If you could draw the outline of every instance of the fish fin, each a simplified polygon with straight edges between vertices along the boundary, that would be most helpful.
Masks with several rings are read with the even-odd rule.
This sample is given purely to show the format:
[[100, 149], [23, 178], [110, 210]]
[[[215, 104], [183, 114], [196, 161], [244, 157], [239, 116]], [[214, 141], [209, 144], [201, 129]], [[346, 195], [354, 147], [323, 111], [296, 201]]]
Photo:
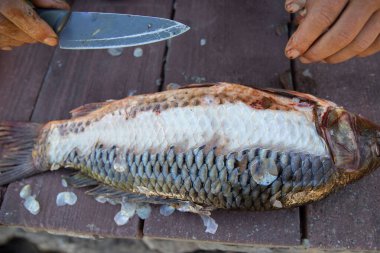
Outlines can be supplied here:
[[33, 161], [33, 150], [41, 128], [41, 124], [36, 123], [10, 122], [1, 122], [0, 125], [0, 185], [4, 185], [23, 178], [42, 172], [41, 168], [36, 168], [36, 167]]
[[212, 87], [220, 84], [218, 83], [203, 83], [199, 84], [191, 84], [183, 86], [177, 89], [184, 89], [197, 88]]
[[312, 95], [296, 91], [290, 90], [271, 88], [263, 88], [265, 89], [260, 89], [260, 90], [271, 93], [277, 95], [289, 98], [298, 98], [302, 101], [313, 104], [320, 104], [328, 106], [332, 106], [336, 107], [336, 104], [330, 101], [318, 98]]
[[87, 115], [92, 112], [96, 110], [113, 102], [115, 100], [108, 100], [104, 102], [92, 103], [86, 104], [74, 109], [70, 111], [72, 118], [81, 117]]
[[69, 185], [76, 188], [80, 188], [85, 187], [98, 185], [99, 184], [96, 180], [89, 177], [80, 172], [68, 176], [64, 176], [64, 178], [68, 184]]
[[121, 200], [129, 202], [138, 203], [162, 204], [173, 205], [177, 205], [183, 203], [187, 203], [187, 201], [183, 201], [178, 199], [172, 198], [166, 198], [159, 196], [155, 196], [138, 193], [133, 193], [125, 191], [118, 190], [112, 187], [107, 185], [101, 184], [92, 189], [88, 190], [85, 194], [96, 197], [101, 197], [121, 201]]

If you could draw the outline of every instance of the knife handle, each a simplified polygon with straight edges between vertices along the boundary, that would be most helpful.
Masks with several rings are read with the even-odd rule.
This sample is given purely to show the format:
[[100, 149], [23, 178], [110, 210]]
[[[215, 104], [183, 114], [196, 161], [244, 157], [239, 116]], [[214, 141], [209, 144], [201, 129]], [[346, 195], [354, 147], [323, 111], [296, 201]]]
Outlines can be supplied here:
[[40, 9], [36, 8], [35, 10], [42, 19], [50, 25], [57, 34], [61, 31], [68, 20], [70, 16], [71, 12], [69, 11], [64, 10], [48, 9]]

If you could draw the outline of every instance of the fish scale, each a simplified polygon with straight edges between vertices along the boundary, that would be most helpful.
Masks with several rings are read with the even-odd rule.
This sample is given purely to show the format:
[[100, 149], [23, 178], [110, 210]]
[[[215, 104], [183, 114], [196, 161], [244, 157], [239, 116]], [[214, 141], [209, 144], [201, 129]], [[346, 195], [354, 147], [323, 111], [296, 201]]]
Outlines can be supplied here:
[[43, 124], [15, 122], [0, 122], [0, 186], [38, 173], [63, 167], [76, 168], [79, 172], [69, 180], [73, 186], [98, 186], [87, 193], [92, 195], [123, 196], [134, 200], [168, 204], [188, 201], [205, 208], [235, 208], [259, 210], [294, 207], [322, 199], [338, 188], [360, 179], [380, 166], [380, 127], [366, 119], [328, 101], [310, 95], [292, 91], [276, 90], [263, 90], [234, 84], [220, 83], [150, 94], [134, 96], [119, 100], [85, 105], [73, 110], [71, 119], [54, 121]]
[[[98, 144], [89, 155], [82, 158], [75, 149], [69, 154], [65, 162], [83, 173], [100, 181], [115, 187], [119, 190], [136, 193], [142, 193], [156, 196], [177, 198], [181, 200], [190, 201], [202, 205], [207, 204], [219, 208], [232, 208], [261, 210], [272, 209], [275, 200], [282, 201], [286, 194], [322, 187], [334, 179], [335, 168], [332, 164], [330, 158], [294, 152], [282, 152], [261, 148], [250, 149], [243, 152], [237, 152], [226, 155], [215, 155], [215, 148], [206, 152], [204, 147], [191, 150], [185, 153], [176, 153], [172, 147], [166, 152], [158, 154], [153, 154], [146, 152], [142, 154], [136, 154], [128, 152], [122, 153], [120, 148], [113, 147], [108, 149]], [[123, 171], [116, 171], [114, 167], [117, 156], [124, 157], [125, 161]], [[275, 177], [269, 184], [261, 184], [254, 180], [261, 177]], [[269, 171], [273, 173], [273, 165], [277, 170], [277, 175], [265, 174]], [[237, 167], [243, 163], [238, 161], [248, 160], [245, 167]], [[255, 162], [256, 170], [248, 169]], [[146, 188], [146, 192], [141, 192], [141, 187]], [[88, 168], [89, 164], [97, 164]]]

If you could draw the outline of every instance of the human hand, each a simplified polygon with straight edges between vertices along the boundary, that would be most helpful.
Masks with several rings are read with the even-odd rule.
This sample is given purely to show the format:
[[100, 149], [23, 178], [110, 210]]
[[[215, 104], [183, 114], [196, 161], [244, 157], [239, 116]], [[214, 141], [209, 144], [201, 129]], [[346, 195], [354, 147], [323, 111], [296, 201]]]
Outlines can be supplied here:
[[304, 63], [309, 63], [322, 61], [328, 63], [337, 63], [345, 61], [356, 56], [363, 57], [368, 56], [380, 51], [380, 0], [286, 0], [285, 7], [288, 12], [300, 14], [301, 17], [299, 26], [288, 42], [285, 51], [286, 56], [292, 59], [299, 57], [300, 61]]
[[[24, 0], [0, 0], [0, 49], [5, 50], [10, 50], [14, 47], [20, 46], [26, 43], [31, 43], [40, 42], [54, 47], [58, 42], [56, 34], [48, 24], [40, 18], [30, 5]], [[61, 0], [30, 0], [36, 7], [46, 8], [69, 9], [70, 7], [65, 1]]]

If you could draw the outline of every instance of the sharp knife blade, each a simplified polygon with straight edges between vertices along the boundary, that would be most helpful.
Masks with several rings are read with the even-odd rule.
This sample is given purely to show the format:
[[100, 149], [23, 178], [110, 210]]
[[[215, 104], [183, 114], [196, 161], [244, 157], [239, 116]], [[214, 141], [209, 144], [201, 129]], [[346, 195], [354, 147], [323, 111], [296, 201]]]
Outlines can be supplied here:
[[59, 47], [65, 49], [100, 49], [137, 46], [156, 42], [172, 38], [181, 34], [190, 29], [189, 27], [179, 22], [162, 18], [135, 15], [108, 13], [86, 12], [70, 12], [63, 10], [44, 10], [38, 9], [37, 12], [59, 35]]

